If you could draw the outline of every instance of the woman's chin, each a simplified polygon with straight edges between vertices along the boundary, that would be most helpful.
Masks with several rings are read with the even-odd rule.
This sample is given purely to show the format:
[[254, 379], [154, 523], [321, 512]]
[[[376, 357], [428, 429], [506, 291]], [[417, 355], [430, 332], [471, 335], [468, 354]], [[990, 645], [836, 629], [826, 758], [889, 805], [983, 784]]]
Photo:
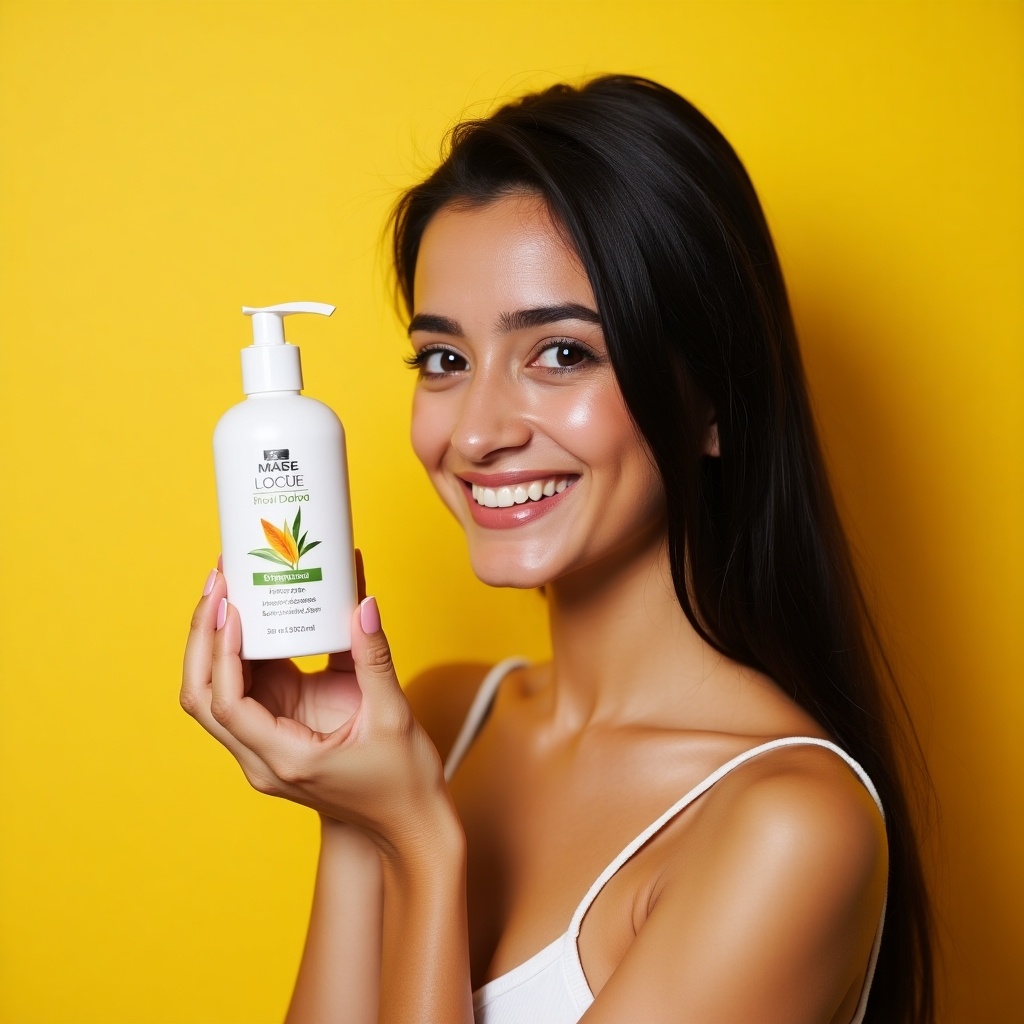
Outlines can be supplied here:
[[541, 588], [550, 583], [554, 575], [550, 567], [525, 565], [505, 558], [494, 558], [478, 555], [471, 551], [470, 556], [471, 565], [474, 573], [481, 582], [488, 586], [499, 588], [507, 588], [527, 590]]
[[490, 572], [474, 569], [474, 573], [481, 582], [490, 587], [527, 590], [534, 589], [541, 589], [551, 581], [543, 574], [518, 573], [510, 572], [506, 566], [503, 572]]

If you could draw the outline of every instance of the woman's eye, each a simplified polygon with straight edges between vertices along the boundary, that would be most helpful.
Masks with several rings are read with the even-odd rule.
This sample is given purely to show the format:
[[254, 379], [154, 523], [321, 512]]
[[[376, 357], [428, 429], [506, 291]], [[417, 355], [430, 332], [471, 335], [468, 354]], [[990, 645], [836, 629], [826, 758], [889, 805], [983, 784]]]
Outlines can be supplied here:
[[590, 352], [578, 343], [560, 342], [550, 345], [541, 352], [534, 362], [534, 365], [550, 369], [566, 369], [571, 368], [585, 361], [591, 357]]
[[464, 371], [469, 367], [466, 359], [456, 352], [448, 349], [423, 349], [410, 361], [418, 368], [421, 375], [426, 376], [439, 376], [451, 373]]

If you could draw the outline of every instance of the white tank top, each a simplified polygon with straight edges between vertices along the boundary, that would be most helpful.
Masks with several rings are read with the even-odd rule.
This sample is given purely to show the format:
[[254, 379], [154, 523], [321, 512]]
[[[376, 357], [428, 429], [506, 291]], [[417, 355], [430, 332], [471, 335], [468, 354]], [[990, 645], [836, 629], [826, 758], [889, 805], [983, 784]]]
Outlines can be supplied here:
[[[603, 870], [576, 909], [565, 933], [520, 965], [473, 992], [475, 1024], [576, 1024], [594, 1000], [580, 961], [578, 938], [584, 916], [607, 882], [645, 843], [724, 776], [750, 759], [774, 749], [798, 745], [812, 745], [828, 749], [845, 761], [865, 786], [884, 817], [884, 811], [873, 783], [858, 763], [833, 743], [818, 738], [794, 736], [777, 739], [747, 750], [722, 765], [684, 795], [632, 841]], [[508, 673], [529, 663], [513, 657], [496, 665], [485, 677], [445, 763], [445, 778], [450, 780], [486, 718], [501, 682]], [[851, 1024], [862, 1024], [880, 947], [885, 911], [884, 902], [860, 998]]]

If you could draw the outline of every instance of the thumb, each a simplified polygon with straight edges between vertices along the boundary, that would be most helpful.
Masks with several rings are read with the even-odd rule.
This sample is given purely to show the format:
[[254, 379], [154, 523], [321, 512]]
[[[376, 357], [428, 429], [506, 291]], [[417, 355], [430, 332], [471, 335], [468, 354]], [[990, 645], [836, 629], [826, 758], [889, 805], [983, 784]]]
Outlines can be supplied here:
[[375, 598], [371, 596], [363, 599], [355, 609], [352, 621], [352, 657], [359, 686], [370, 707], [394, 707], [396, 702], [404, 704], [404, 698], [395, 671], [389, 644], [382, 628], [379, 610]]

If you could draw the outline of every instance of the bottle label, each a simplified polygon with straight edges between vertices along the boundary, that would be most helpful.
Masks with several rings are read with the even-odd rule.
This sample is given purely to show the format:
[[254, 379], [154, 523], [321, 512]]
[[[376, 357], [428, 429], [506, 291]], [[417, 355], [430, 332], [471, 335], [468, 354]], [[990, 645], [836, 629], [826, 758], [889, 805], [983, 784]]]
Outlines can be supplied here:
[[289, 572], [271, 572], [253, 573], [253, 584], [257, 586], [264, 586], [287, 585], [305, 582], [320, 582], [323, 578], [320, 567], [306, 570]]
[[[281, 617], [312, 616], [322, 612], [322, 607], [315, 594], [309, 594], [303, 583], [321, 582], [323, 578], [322, 567], [300, 567], [301, 559], [322, 543], [319, 539], [312, 539], [302, 528], [302, 510], [300, 506], [290, 522], [286, 517], [280, 528], [261, 517], [260, 524], [266, 545], [249, 551], [248, 555], [283, 566], [284, 570], [256, 572], [252, 574], [253, 585], [273, 588], [260, 601], [262, 619], [267, 620], [265, 632], [269, 637], [281, 632], [316, 632], [316, 626], [312, 622], [276, 627], [272, 620]], [[308, 492], [296, 491], [305, 484], [298, 460], [290, 459], [288, 449], [264, 451], [264, 459], [254, 480], [254, 504], [267, 504], [270, 497], [276, 503], [308, 499]]]
[[350, 519], [344, 464], [344, 440], [339, 451], [295, 436], [286, 448], [261, 445], [247, 458], [232, 457], [228, 450], [219, 456], [217, 477], [222, 516], [224, 565], [229, 597], [242, 618], [242, 657], [259, 659], [349, 649], [348, 625], [355, 598]]

